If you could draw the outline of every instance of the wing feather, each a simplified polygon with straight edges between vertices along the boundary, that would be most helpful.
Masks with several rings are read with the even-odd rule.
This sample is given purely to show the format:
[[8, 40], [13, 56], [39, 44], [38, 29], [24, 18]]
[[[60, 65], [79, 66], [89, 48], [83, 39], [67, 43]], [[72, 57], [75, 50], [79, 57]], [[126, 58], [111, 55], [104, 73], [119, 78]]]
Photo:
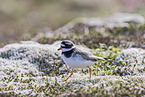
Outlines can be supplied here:
[[93, 61], [104, 60], [106, 60], [102, 57], [99, 57], [95, 56], [89, 52], [83, 51], [82, 51], [79, 49], [75, 49], [75, 54], [79, 54], [80, 55], [85, 59]]

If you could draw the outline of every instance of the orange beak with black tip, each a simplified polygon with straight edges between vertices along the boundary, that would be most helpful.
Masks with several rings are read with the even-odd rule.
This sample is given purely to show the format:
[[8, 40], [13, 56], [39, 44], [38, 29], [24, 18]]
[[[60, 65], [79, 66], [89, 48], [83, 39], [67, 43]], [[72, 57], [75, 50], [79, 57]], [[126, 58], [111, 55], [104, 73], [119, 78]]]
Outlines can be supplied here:
[[61, 50], [63, 48], [61, 47], [57, 50]]

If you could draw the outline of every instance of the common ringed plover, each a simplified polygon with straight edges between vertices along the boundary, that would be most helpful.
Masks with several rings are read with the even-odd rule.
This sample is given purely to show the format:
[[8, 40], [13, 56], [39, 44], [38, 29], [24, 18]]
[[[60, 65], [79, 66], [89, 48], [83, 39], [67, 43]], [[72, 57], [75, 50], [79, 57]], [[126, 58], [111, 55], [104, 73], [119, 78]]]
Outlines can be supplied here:
[[90, 66], [96, 63], [96, 61], [101, 60], [106, 60], [105, 58], [101, 57], [94, 56], [94, 55], [89, 52], [83, 51], [75, 47], [74, 43], [69, 40], [63, 40], [61, 43], [61, 45], [59, 49], [57, 50], [62, 50], [62, 55], [61, 55], [63, 60], [68, 66], [72, 68], [72, 72], [71, 73], [68, 77], [68, 78], [63, 81], [67, 81], [73, 74], [73, 68], [89, 68], [90, 76], [91, 79], [91, 70]]

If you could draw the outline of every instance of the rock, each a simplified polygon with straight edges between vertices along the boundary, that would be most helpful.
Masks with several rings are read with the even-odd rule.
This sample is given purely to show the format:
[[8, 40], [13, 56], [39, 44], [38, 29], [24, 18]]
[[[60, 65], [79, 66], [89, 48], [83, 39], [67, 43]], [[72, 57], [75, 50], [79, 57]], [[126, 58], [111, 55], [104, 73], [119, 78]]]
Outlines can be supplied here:
[[123, 13], [117, 13], [113, 15], [108, 18], [109, 23], [110, 22], [119, 23], [126, 23], [133, 22], [137, 24], [144, 24], [145, 22], [145, 20], [143, 16], [137, 14]]
[[[66, 82], [61, 82], [66, 78], [67, 78], [70, 72], [69, 67], [68, 69], [64, 66], [62, 64], [60, 56], [60, 52], [57, 51], [57, 49], [60, 45], [60, 41], [58, 41], [53, 44], [40, 44], [36, 42], [28, 41], [23, 41], [20, 43], [15, 43], [7, 45], [0, 49], [0, 94], [5, 95], [28, 96], [59, 96], [57, 97], [66, 96], [89, 96], [87, 95], [94, 96], [120, 96], [124, 95], [135, 96], [140, 96], [144, 95], [145, 91], [145, 62], [144, 58], [145, 50], [136, 48], [122, 49], [115, 48], [110, 46], [107, 50], [103, 49], [106, 48], [102, 43], [101, 47], [96, 50], [90, 51], [95, 55], [99, 56], [108, 57], [112, 59], [112, 61], [101, 61], [91, 67], [92, 69], [92, 79], [89, 79], [89, 73], [86, 68], [82, 70], [80, 69], [74, 69], [74, 75]], [[80, 49], [83, 49], [89, 51], [92, 49], [79, 45], [78, 45]]]
[[[123, 13], [117, 13], [113, 15], [108, 17], [97, 18], [93, 17], [89, 18], [79, 18], [72, 21], [56, 30], [55, 30], [53, 35], [51, 35], [47, 34], [52, 37], [45, 36], [38, 39], [37, 41], [41, 43], [52, 43], [56, 40], [61, 40], [68, 39], [74, 41], [75, 43], [79, 43], [84, 44], [90, 48], [95, 48], [99, 47], [99, 43], [104, 43], [108, 46], [113, 46], [122, 48], [135, 47], [143, 47], [144, 45], [144, 32], [145, 22], [144, 17], [141, 16], [137, 14]], [[89, 44], [94, 44], [92, 45]]]
[[[144, 17], [141, 16], [137, 14], [121, 13], [117, 13], [109, 17], [99, 18], [80, 18], [76, 19], [73, 21], [72, 21], [64, 26], [55, 31], [57, 34], [61, 34], [65, 33], [63, 34], [72, 33], [81, 33], [85, 34], [86, 32], [84, 31], [98, 31], [99, 28], [106, 27], [112, 28], [117, 27], [128, 27], [130, 22], [132, 23], [132, 22], [136, 24], [144, 24], [145, 22]], [[91, 29], [92, 28], [94, 29]]]
[[122, 50], [122, 52], [120, 52], [120, 54], [116, 57], [115, 61], [117, 61], [115, 70], [113, 71], [114, 75], [116, 73], [120, 75], [135, 75], [137, 76], [144, 75], [143, 73], [145, 70], [144, 71], [145, 67], [144, 69], [145, 65], [145, 59], [144, 61], [145, 50], [141, 49], [133, 48], [130, 48]]
[[[52, 45], [43, 45], [35, 42], [29, 41], [25, 42], [17, 43], [7, 45], [1, 49], [0, 50], [0, 57], [4, 59], [5, 60], [7, 60], [5, 64], [10, 64], [14, 62], [13, 66], [14, 64], [15, 66], [19, 65], [21, 69], [22, 66], [20, 65], [23, 64], [24, 61], [24, 64], [28, 65], [28, 66], [33, 64], [34, 65], [41, 71], [47, 73], [45, 74], [49, 74], [53, 71], [58, 71], [59, 67], [63, 66], [62, 65], [61, 61], [60, 54], [61, 53], [57, 52], [57, 48], [59, 47], [59, 43], [55, 43]], [[28, 69], [29, 72], [29, 67], [27, 67]], [[9, 59], [10, 61], [10, 62], [8, 61]], [[23, 70], [22, 71], [23, 73]]]

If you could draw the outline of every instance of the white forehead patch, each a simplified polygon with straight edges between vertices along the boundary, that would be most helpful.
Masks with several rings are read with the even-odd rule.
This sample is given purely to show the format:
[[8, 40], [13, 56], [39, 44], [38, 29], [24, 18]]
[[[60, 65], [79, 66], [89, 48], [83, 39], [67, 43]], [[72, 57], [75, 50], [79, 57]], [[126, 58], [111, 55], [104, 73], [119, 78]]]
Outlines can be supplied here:
[[66, 43], [64, 44], [71, 45], [72, 45], [72, 43]]
[[66, 46], [63, 44], [61, 44], [61, 46]]

